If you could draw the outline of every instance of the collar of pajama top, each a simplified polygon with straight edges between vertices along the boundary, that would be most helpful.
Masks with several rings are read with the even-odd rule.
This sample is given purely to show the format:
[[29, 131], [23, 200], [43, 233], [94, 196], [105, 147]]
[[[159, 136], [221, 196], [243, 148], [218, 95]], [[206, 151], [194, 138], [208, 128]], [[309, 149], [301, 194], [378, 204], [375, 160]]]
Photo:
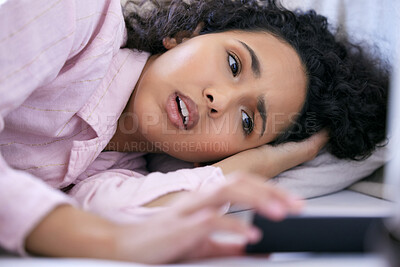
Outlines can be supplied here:
[[0, 135], [1, 153], [11, 167], [29, 172], [55, 188], [63, 188], [74, 182], [88, 167], [97, 157], [112, 137], [116, 129], [118, 119], [127, 103], [147, 59], [150, 54], [137, 52], [127, 49], [122, 49], [126, 39], [126, 31], [123, 19], [113, 14], [98, 14], [106, 17], [99, 31], [86, 46], [78, 51], [71, 51], [72, 55], [61, 70], [56, 79], [44, 86], [35, 90], [23, 104], [5, 117], [5, 129]]

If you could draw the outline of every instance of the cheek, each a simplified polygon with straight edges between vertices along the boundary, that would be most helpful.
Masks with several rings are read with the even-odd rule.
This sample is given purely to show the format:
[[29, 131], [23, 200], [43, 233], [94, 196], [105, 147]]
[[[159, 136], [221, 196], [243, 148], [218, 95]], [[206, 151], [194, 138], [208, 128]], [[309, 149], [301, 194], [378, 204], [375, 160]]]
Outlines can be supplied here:
[[237, 121], [228, 116], [224, 116], [215, 120], [213, 119], [209, 119], [202, 121], [201, 131], [194, 135], [193, 136], [202, 147], [201, 152], [206, 153], [214, 158], [221, 158], [229, 156], [238, 152], [246, 148], [246, 143], [243, 139], [240, 126]]
[[153, 94], [150, 94], [150, 90], [137, 95], [134, 102], [133, 107], [133, 113], [137, 118], [140, 129], [143, 134], [147, 134], [153, 128], [159, 128], [165, 120], [163, 117], [167, 115], [162, 113], [158, 104], [158, 99], [155, 99]]
[[197, 64], [197, 53], [195, 49], [191, 49], [188, 47], [182, 47], [178, 46], [178, 47], [172, 49], [166, 52], [159, 57], [156, 61], [153, 68], [156, 73], [162, 77], [170, 78], [170, 76], [176, 74], [180, 74], [191, 71], [187, 69], [193, 66], [191, 65]]
[[208, 80], [212, 77], [215, 77], [220, 66], [217, 61], [218, 61], [219, 56], [214, 50], [206, 49], [200, 46], [195, 45], [194, 47], [187, 46], [177, 47], [165, 53], [158, 58], [155, 66], [154, 67], [153, 75], [158, 75], [158, 77], [166, 82], [170, 82], [196, 84]]
[[229, 156], [243, 150], [238, 144], [243, 145], [243, 142], [238, 139], [237, 135], [230, 134], [230, 131], [226, 131], [220, 128], [214, 128], [215, 126], [209, 126], [199, 131], [188, 134], [189, 133], [182, 133], [175, 135], [163, 136], [165, 142], [168, 138], [168, 147], [163, 151], [172, 156], [188, 161], [197, 162], [204, 162], [218, 160]]

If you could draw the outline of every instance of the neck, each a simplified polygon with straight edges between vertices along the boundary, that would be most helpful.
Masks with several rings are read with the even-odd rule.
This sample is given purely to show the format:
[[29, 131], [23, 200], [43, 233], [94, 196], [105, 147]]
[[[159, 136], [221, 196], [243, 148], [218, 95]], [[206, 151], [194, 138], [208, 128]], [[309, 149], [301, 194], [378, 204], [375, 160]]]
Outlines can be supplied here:
[[153, 153], [160, 153], [161, 151], [159, 147], [148, 141], [140, 132], [135, 125], [133, 119], [126, 115], [124, 112], [119, 119], [117, 129], [114, 135], [104, 149], [104, 151], [132, 152]]
[[[131, 152], [159, 153], [161, 152], [159, 147], [148, 141], [143, 135], [138, 125], [137, 117], [134, 115], [133, 108], [135, 96], [137, 91], [135, 86], [132, 94], [124, 110], [118, 120], [117, 128], [115, 133], [107, 145], [104, 149], [106, 151]], [[149, 64], [154, 60], [155, 56], [151, 56], [147, 61], [142, 72], [142, 74], [145, 72]], [[141, 75], [136, 85], [140, 83]]]

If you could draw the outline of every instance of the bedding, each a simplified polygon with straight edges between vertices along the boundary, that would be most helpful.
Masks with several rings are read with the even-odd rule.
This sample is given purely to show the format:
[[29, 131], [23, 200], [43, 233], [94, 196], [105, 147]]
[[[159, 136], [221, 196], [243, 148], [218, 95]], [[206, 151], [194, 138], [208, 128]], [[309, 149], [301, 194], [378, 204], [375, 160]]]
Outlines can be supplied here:
[[[383, 165], [386, 161], [387, 148], [383, 147], [378, 149], [367, 159], [363, 161], [359, 161], [341, 160], [328, 153], [326, 150], [322, 150], [316, 158], [299, 166], [295, 167], [280, 174], [268, 181], [286, 189], [303, 198], [311, 198], [339, 191], [347, 187], [371, 174], [377, 169]], [[150, 172], [155, 171], [167, 172], [182, 168], [191, 168], [192, 164], [178, 160], [167, 155], [152, 154], [147, 156], [148, 162], [148, 167]]]

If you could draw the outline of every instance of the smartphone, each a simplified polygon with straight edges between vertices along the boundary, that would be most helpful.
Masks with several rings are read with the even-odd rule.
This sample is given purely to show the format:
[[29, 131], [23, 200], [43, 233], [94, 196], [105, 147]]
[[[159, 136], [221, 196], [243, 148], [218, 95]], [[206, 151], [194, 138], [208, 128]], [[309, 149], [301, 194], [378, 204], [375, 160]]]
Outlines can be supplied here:
[[272, 221], [256, 213], [253, 219], [253, 224], [263, 231], [263, 238], [258, 243], [247, 245], [246, 250], [248, 254], [259, 253], [284, 252], [364, 252], [368, 250], [372, 242], [370, 237], [376, 229], [380, 229], [385, 217], [353, 217], [349, 216], [343, 217], [331, 217], [305, 216], [289, 217], [279, 222]]

